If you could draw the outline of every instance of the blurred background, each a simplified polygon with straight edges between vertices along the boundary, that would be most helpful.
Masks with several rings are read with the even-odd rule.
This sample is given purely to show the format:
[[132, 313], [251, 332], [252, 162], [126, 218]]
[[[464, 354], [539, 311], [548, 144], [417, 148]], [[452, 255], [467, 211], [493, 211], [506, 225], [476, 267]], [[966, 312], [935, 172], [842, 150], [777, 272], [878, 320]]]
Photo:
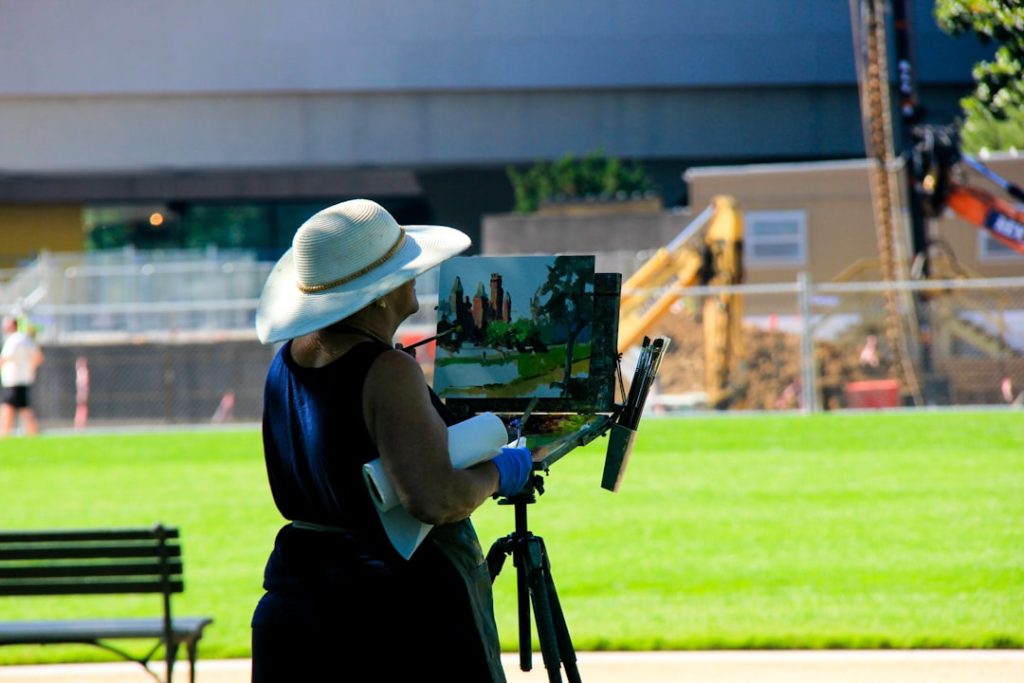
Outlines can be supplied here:
[[[662, 276], [631, 285], [645, 308], [665, 303], [643, 331], [673, 339], [651, 410], [823, 410], [903, 406], [1019, 404], [1024, 383], [1024, 256], [969, 214], [946, 206], [959, 188], [1024, 182], [1019, 110], [987, 127], [978, 111], [974, 66], [1021, 42], [996, 30], [985, 43], [950, 1], [799, 0], [480, 2], [278, 0], [0, 1], [0, 307], [33, 330], [46, 355], [32, 398], [44, 429], [72, 426], [85, 363], [89, 426], [258, 420], [264, 371], [274, 350], [256, 342], [252, 319], [263, 281], [303, 220], [324, 206], [359, 196], [378, 200], [403, 223], [445, 223], [471, 235], [474, 254], [597, 253], [599, 270], [632, 275], [647, 263]], [[418, 288], [423, 310], [401, 332], [405, 343], [431, 334], [437, 284], [427, 275]], [[724, 219], [733, 263], [707, 235]], [[726, 195], [738, 213], [727, 219], [713, 207]], [[1005, 221], [1021, 220], [1012, 201], [999, 209]]]

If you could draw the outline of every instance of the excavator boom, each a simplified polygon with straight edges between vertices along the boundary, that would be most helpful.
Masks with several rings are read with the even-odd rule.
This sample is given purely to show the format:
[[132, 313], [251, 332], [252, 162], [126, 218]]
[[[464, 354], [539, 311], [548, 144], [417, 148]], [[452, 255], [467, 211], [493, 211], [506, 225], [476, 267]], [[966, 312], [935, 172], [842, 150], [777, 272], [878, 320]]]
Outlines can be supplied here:
[[[666, 314], [687, 288], [697, 285], [724, 285], [739, 284], [743, 278], [742, 255], [743, 225], [742, 217], [731, 197], [719, 196], [713, 199], [712, 205], [666, 247], [660, 249], [633, 275], [624, 283], [620, 308], [619, 341], [618, 347], [620, 354], [638, 344]], [[742, 299], [738, 294], [720, 294], [705, 297], [703, 312], [705, 359], [705, 380], [709, 403], [722, 408], [730, 402], [741, 348]], [[706, 223], [703, 240], [695, 239]]]
[[946, 201], [947, 206], [960, 216], [980, 229], [985, 230], [996, 239], [1017, 252], [1024, 254], [1024, 211], [982, 189], [953, 184]]

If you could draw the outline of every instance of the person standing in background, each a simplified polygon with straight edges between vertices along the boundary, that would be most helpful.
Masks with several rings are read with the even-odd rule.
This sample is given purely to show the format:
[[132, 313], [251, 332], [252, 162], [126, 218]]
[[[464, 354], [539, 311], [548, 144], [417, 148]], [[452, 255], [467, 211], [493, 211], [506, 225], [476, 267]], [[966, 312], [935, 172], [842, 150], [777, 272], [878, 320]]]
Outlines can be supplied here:
[[74, 428], [77, 430], [82, 430], [86, 428], [88, 417], [88, 401], [90, 384], [88, 363], [86, 357], [80, 356], [76, 358], [75, 367], [76, 405], [76, 411], [74, 417]]
[[35, 382], [37, 370], [43, 361], [43, 353], [29, 333], [19, 331], [15, 316], [5, 316], [2, 323], [2, 328], [5, 338], [0, 355], [0, 381], [3, 387], [2, 403], [0, 403], [0, 437], [8, 436], [14, 426], [16, 417], [20, 417], [25, 434], [31, 436], [38, 433], [38, 423], [30, 402], [30, 389]]

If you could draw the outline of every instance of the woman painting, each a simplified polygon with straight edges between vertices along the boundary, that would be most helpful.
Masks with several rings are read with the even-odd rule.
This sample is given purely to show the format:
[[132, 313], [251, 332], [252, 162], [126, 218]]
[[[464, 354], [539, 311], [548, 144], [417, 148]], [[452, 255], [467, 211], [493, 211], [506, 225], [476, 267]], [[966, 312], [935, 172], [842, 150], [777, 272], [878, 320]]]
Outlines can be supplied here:
[[[447, 426], [455, 421], [427, 386], [416, 360], [391, 346], [398, 325], [418, 309], [414, 277], [467, 248], [470, 239], [454, 229], [438, 226], [400, 226], [386, 210], [370, 200], [351, 200], [322, 210], [299, 227], [291, 248], [272, 270], [260, 299], [256, 324], [261, 342], [284, 341], [267, 374], [262, 437], [270, 487], [277, 507], [289, 523], [280, 530], [265, 570], [264, 594], [253, 616], [253, 681], [345, 680], [359, 678], [368, 670], [379, 680], [439, 677], [447, 681], [504, 681], [491, 600], [489, 575], [468, 515], [493, 494], [510, 495], [523, 488], [532, 466], [527, 449], [504, 449], [494, 460], [461, 471], [453, 468], [448, 457]], [[378, 457], [408, 512], [435, 528], [408, 561], [390, 546], [363, 482], [361, 465]]]

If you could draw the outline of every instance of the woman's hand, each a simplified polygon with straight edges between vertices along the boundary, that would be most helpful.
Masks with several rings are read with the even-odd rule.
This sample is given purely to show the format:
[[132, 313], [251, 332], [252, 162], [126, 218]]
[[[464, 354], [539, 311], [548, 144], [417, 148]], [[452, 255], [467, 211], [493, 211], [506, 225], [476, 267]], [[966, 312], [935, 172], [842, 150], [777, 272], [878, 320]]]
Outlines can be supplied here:
[[521, 491], [526, 484], [532, 471], [532, 459], [530, 451], [523, 447], [503, 447], [499, 455], [495, 457], [492, 461], [499, 471], [499, 482], [497, 495], [504, 497], [510, 497]]
[[438, 524], [463, 519], [499, 489], [498, 467], [489, 461], [461, 471], [452, 467], [448, 451], [447, 428], [431, 404], [428, 390], [420, 367], [413, 358], [399, 351], [388, 351], [379, 356], [369, 370], [363, 392], [363, 411], [369, 433], [377, 447], [384, 469], [406, 510], [425, 523]]

